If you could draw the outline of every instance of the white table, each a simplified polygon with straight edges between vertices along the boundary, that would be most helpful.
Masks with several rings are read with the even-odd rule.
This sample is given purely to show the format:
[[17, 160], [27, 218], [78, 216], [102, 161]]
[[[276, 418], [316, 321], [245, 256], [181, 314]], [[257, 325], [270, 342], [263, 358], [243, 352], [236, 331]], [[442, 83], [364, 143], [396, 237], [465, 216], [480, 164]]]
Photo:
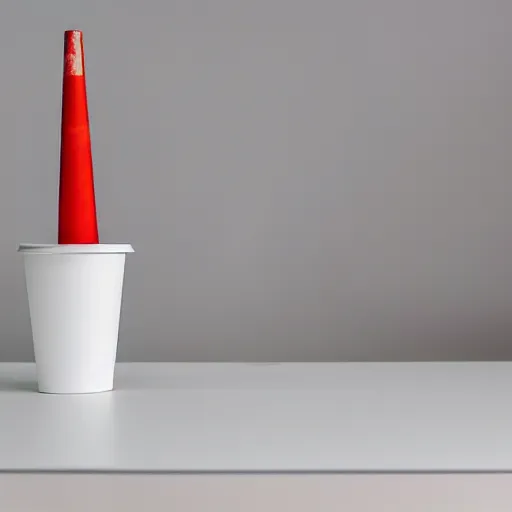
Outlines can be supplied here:
[[[310, 498], [318, 509], [339, 510], [341, 500], [349, 499], [352, 510], [368, 510], [357, 506], [380, 506], [386, 495], [391, 510], [431, 510], [433, 496], [440, 497], [435, 510], [457, 510], [512, 510], [512, 363], [334, 363], [310, 364], [129, 363], [117, 365], [115, 391], [93, 395], [46, 395], [37, 393], [34, 364], [0, 364], [0, 471], [4, 473], [0, 496], [11, 494], [14, 499], [33, 499], [53, 487], [62, 500], [62, 478], [67, 479], [66, 489], [83, 490], [87, 481], [94, 489], [122, 487], [126, 500], [125, 509], [136, 502], [136, 493], [153, 486], [171, 493], [161, 509], [166, 511], [168, 503], [181, 504], [189, 511], [217, 503], [221, 510], [254, 510], [276, 506], [283, 500], [295, 510], [311, 510]], [[252, 492], [256, 493], [242, 508], [239, 501], [228, 503], [227, 497]], [[85, 506], [84, 498], [74, 505]]]

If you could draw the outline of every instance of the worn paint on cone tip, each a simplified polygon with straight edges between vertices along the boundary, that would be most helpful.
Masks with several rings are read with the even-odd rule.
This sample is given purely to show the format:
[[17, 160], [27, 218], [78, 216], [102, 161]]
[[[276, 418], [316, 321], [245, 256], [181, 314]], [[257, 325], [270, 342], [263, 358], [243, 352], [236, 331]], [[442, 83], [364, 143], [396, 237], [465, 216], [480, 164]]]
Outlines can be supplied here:
[[65, 31], [64, 60], [64, 76], [80, 76], [84, 75], [82, 32], [77, 30]]
[[65, 31], [64, 42], [64, 57], [62, 103], [61, 146], [59, 197], [59, 244], [99, 244], [96, 214], [93, 169], [86, 88], [85, 75], [85, 65], [82, 32], [77, 30]]

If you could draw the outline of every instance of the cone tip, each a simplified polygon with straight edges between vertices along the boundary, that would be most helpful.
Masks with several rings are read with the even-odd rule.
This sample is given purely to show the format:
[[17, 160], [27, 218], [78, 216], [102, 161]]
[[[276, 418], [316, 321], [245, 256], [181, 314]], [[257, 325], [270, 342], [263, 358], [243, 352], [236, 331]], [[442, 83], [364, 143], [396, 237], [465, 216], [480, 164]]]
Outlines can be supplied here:
[[80, 76], [84, 75], [82, 37], [82, 32], [78, 30], [65, 30], [64, 57], [64, 76]]

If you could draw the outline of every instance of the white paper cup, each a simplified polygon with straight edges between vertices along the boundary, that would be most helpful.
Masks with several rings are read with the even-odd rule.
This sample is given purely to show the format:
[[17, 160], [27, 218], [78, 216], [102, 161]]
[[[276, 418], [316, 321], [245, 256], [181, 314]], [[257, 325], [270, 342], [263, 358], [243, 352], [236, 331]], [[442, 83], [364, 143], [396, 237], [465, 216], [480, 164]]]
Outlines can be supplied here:
[[102, 392], [112, 390], [118, 338], [126, 253], [135, 252], [129, 244], [51, 245], [23, 244], [18, 249], [24, 256], [25, 272], [39, 389], [40, 392], [61, 394]]

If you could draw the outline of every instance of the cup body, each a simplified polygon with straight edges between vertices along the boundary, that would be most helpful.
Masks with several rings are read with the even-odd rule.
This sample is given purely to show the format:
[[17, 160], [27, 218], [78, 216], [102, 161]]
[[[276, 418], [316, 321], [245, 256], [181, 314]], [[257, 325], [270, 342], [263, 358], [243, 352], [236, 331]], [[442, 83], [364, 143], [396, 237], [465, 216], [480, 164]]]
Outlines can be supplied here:
[[24, 251], [25, 274], [39, 390], [45, 393], [91, 393], [113, 390], [114, 371], [117, 349], [126, 253], [122, 252], [68, 252], [64, 250], [54, 252], [34, 249]]

